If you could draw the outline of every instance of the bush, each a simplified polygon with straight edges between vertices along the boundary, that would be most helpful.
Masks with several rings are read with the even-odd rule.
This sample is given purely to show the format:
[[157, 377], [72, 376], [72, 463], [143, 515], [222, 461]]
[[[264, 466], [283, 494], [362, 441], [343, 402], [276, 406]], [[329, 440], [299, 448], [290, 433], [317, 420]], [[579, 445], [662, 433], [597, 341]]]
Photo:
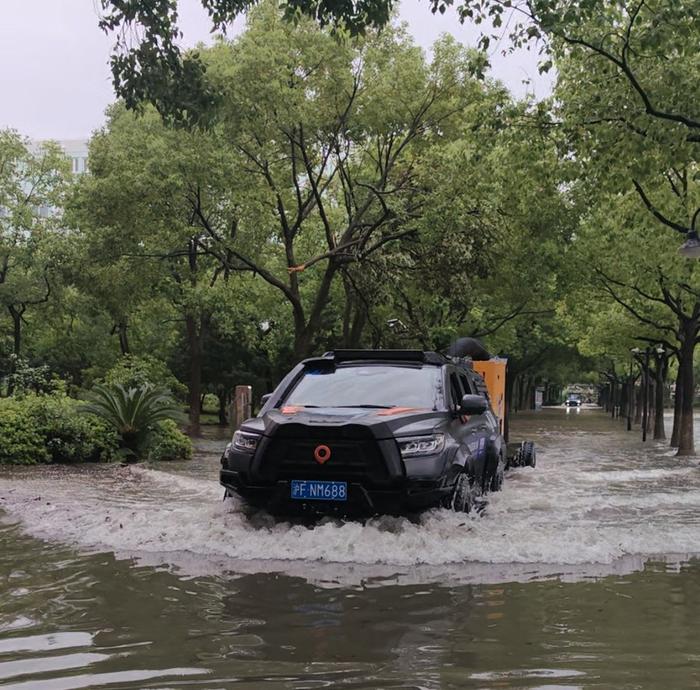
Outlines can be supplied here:
[[171, 461], [188, 460], [192, 458], [193, 448], [190, 438], [180, 431], [176, 423], [172, 420], [165, 420], [158, 423], [153, 429], [148, 441], [147, 448], [147, 459], [150, 461]]
[[219, 397], [212, 393], [206, 393], [203, 400], [202, 407], [202, 412], [207, 413], [218, 414], [219, 408]]
[[110, 387], [120, 385], [127, 389], [148, 386], [167, 389], [177, 398], [183, 400], [187, 399], [187, 387], [178, 380], [170, 371], [165, 363], [151, 356], [138, 357], [131, 355], [123, 355], [104, 377], [104, 383]]
[[118, 437], [108, 424], [92, 414], [85, 414], [80, 408], [80, 402], [64, 396], [38, 396], [28, 399], [31, 416], [45, 441], [46, 449], [50, 456], [49, 462], [56, 463], [94, 462], [114, 460], [117, 456]]
[[185, 417], [167, 389], [155, 389], [148, 384], [135, 388], [126, 389], [122, 384], [110, 385], [96, 384], [92, 390], [88, 401], [81, 409], [96, 415], [116, 431], [120, 439], [120, 453], [126, 461], [135, 462], [148, 456], [147, 446], [158, 428], [158, 423], [162, 421], [181, 419]]
[[0, 464], [71, 463], [109, 461], [117, 458], [118, 436], [106, 423], [93, 415], [79, 412], [80, 402], [60, 394], [50, 395], [30, 395], [0, 400]]
[[9, 358], [13, 373], [7, 374], [5, 389], [14, 391], [14, 395], [32, 394], [46, 394], [58, 392], [65, 390], [65, 383], [52, 375], [48, 365], [34, 366], [30, 365], [28, 361], [13, 354]]
[[19, 399], [10, 398], [8, 399], [0, 399], [0, 464], [24, 464], [29, 465], [49, 462], [49, 454], [44, 444], [44, 438], [38, 431], [34, 422], [24, 401]]

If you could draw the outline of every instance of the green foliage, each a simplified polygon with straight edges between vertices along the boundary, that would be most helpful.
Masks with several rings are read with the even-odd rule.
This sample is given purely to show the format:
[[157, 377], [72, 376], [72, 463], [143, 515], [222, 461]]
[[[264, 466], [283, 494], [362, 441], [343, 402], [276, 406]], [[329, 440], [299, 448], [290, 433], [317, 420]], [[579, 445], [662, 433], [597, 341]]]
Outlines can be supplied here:
[[67, 159], [56, 143], [46, 142], [37, 150], [13, 130], [0, 130], [0, 309], [12, 330], [12, 353], [18, 358], [22, 353], [22, 327], [30, 313], [48, 302], [55, 287], [56, 247], [61, 240], [57, 230], [60, 224], [60, 212], [48, 213], [50, 207], [60, 209], [63, 203], [70, 173]]
[[[697, 153], [698, 15], [686, 1], [649, 3], [544, 0], [534, 3], [456, 0], [462, 18], [503, 22], [514, 46], [545, 37], [545, 57], [558, 71], [556, 100], [515, 102], [503, 85], [471, 77], [484, 69], [486, 58], [448, 38], [437, 41], [429, 60], [401, 27], [360, 31], [386, 22], [390, 2], [262, 2], [249, 13], [246, 32], [184, 56], [176, 48], [177, 20], [171, 0], [104, 0], [104, 29], [144, 28], [113, 62], [114, 77], [125, 100], [111, 107], [107, 126], [91, 140], [89, 171], [74, 184], [64, 221], [70, 232], [56, 233], [24, 207], [15, 213], [28, 229], [10, 249], [21, 268], [0, 287], [4, 306], [31, 307], [16, 320], [28, 359], [84, 387], [100, 381], [123, 389], [168, 388], [180, 399], [188, 382], [193, 431], [204, 391], [225, 401], [236, 384], [253, 384], [256, 398], [269, 390], [299, 357], [334, 347], [420, 346], [442, 348], [459, 335], [480, 335], [491, 350], [508, 356], [518, 377], [579, 378], [604, 357], [618, 365], [638, 338], [671, 337], [678, 324], [660, 300], [666, 288], [689, 309], [698, 293], [694, 269], [675, 260], [674, 232], [686, 230], [700, 202]], [[13, 331], [0, 331], [3, 373], [16, 369], [10, 388], [42, 390], [41, 371], [22, 373], [20, 363], [10, 364]], [[151, 422], [124, 429], [123, 447], [149, 458], [157, 435]], [[255, 1], [206, 0], [216, 27]], [[183, 455], [174, 439], [165, 440], [156, 455]], [[22, 142], [9, 136], [7, 150], [22, 151]], [[318, 26], [338, 19], [335, 34]], [[51, 287], [47, 303], [33, 304]], [[453, 3], [430, 3], [438, 11]]]
[[8, 398], [10, 399], [0, 399], [0, 464], [13, 464], [30, 465], [48, 462], [50, 455], [45, 446], [43, 437], [36, 428], [35, 420], [30, 415], [25, 402], [19, 399]]
[[[170, 0], [102, 0], [103, 14], [99, 24], [102, 29], [115, 35], [117, 43], [110, 61], [116, 95], [123, 99], [129, 108], [139, 108], [144, 103], [151, 103], [168, 122], [192, 127], [210, 123], [211, 112], [220, 98], [220, 92], [207, 80], [206, 65], [194, 50], [183, 54], [178, 46], [179, 33], [177, 5]], [[288, 22], [298, 24], [304, 17], [315, 17], [322, 26], [330, 24], [341, 37], [347, 33], [362, 34], [367, 26], [380, 27], [388, 23], [394, 0], [360, 0], [352, 3], [323, 0], [288, 0], [280, 5]], [[201, 0], [212, 20], [212, 31], [222, 30], [240, 14], [256, 4], [256, 0]]]
[[157, 423], [150, 434], [146, 445], [145, 456], [148, 461], [181, 461], [191, 459], [193, 451], [192, 441], [178, 427], [174, 420], [165, 420]]
[[144, 386], [128, 389], [119, 384], [112, 386], [98, 384], [93, 387], [89, 402], [82, 407], [84, 411], [92, 413], [104, 420], [121, 437], [121, 449], [125, 458], [138, 460], [144, 457], [146, 447], [157, 423], [167, 420], [182, 419], [182, 413], [168, 391]]
[[170, 371], [165, 363], [149, 355], [140, 356], [128, 355], [123, 355], [111, 369], [105, 374], [104, 383], [108, 386], [113, 387], [119, 385], [126, 389], [149, 387], [168, 390], [179, 399], [185, 399], [187, 390]]
[[117, 456], [118, 438], [106, 422], [91, 414], [81, 414], [81, 402], [59, 394], [48, 396], [31, 396], [26, 399], [28, 411], [37, 431], [42, 437], [51, 463], [97, 462], [114, 460]]
[[6, 376], [5, 383], [6, 389], [12, 390], [16, 396], [28, 393], [46, 393], [57, 392], [63, 388], [63, 382], [53, 376], [48, 365], [44, 364], [37, 366], [33, 366], [25, 359], [12, 354], [9, 358], [11, 373]]
[[214, 413], [218, 411], [219, 404], [219, 400], [215, 394], [208, 393], [204, 395], [202, 406], [203, 410], [207, 412]]
[[47, 395], [31, 395], [18, 398], [0, 399], [0, 464], [78, 463], [111, 461], [117, 457], [118, 436], [105, 422], [90, 414], [81, 413], [79, 402], [61, 394]]

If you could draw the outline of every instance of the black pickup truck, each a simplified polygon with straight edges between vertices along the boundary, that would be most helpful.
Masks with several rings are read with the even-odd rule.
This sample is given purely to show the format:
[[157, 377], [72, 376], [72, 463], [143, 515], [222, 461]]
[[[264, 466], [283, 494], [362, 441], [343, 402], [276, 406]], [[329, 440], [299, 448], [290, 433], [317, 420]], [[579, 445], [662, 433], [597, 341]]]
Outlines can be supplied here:
[[220, 480], [228, 495], [236, 493], [248, 503], [277, 515], [304, 513], [346, 515], [403, 514], [440, 506], [463, 512], [470, 511], [481, 494], [500, 490], [508, 464], [535, 464], [533, 444], [522, 444], [510, 458], [482, 377], [470, 367], [469, 362], [437, 353], [412, 350], [339, 350], [301, 362], [288, 374], [266, 400], [258, 416], [244, 422], [223, 454]]

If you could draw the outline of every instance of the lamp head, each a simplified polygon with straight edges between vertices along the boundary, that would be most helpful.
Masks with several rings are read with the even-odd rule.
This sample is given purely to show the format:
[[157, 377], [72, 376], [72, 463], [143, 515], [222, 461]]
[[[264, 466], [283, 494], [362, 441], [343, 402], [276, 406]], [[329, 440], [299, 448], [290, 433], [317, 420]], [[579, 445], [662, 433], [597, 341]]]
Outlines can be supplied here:
[[700, 238], [695, 230], [691, 230], [687, 235], [686, 241], [679, 247], [678, 252], [682, 257], [694, 259], [700, 258]]

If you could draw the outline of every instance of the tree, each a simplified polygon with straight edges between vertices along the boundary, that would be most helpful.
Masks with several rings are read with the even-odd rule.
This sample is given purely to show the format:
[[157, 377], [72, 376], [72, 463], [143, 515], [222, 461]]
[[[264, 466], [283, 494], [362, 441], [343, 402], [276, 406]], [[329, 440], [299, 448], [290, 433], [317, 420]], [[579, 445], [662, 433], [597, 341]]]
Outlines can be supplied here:
[[[230, 62], [226, 73], [217, 64], [222, 51], [215, 52], [209, 63], [210, 79], [217, 84], [227, 106], [222, 124], [233, 147], [240, 153], [250, 175], [259, 183], [257, 195], [264, 224], [275, 233], [265, 257], [255, 260], [233, 249], [234, 256], [278, 290], [290, 304], [294, 319], [296, 357], [304, 357], [312, 351], [335, 280], [341, 278], [349, 295], [352, 265], [360, 266], [418, 231], [417, 224], [425, 210], [424, 197], [419, 190], [421, 161], [429, 148], [457, 136], [455, 127], [464, 108], [485, 98], [478, 85], [468, 78], [469, 53], [454, 44], [437, 48], [432, 66], [426, 63], [421, 53], [400, 30], [340, 45], [330, 36], [307, 22], [294, 28], [281, 21], [273, 7], [263, 7], [252, 19], [249, 29], [226, 57]], [[220, 242], [220, 232], [211, 234]]]
[[[671, 24], [675, 9], [662, 2], [654, 4], [641, 2], [635, 5], [622, 4], [611, 36], [603, 40], [601, 24], [597, 46], [623, 56], [633, 75], [643, 75], [645, 99], [619, 64], [596, 52], [586, 43], [567, 42], [558, 59], [557, 118], [549, 124], [565, 130], [570, 148], [571, 193], [585, 209], [582, 238], [595, 282], [605, 293], [612, 316], [622, 309], [637, 323], [636, 338], [649, 342], [665, 342], [668, 352], [676, 352], [679, 363], [673, 443], [678, 445], [680, 454], [693, 454], [692, 419], [694, 389], [692, 370], [697, 331], [695, 267], [667, 250], [672, 232], [688, 233], [700, 208], [700, 189], [697, 184], [698, 146], [692, 123], [666, 115], [691, 111], [695, 107], [684, 90], [700, 74], [698, 62], [688, 51], [695, 19], [682, 17], [673, 31]], [[613, 21], [612, 9], [600, 21]], [[629, 341], [620, 356], [626, 361]], [[666, 105], [650, 108], [648, 100]], [[660, 361], [657, 371], [660, 376], [664, 366]]]
[[66, 157], [56, 144], [48, 142], [34, 149], [22, 137], [12, 130], [1, 130], [0, 135], [0, 304], [11, 320], [12, 352], [16, 360], [22, 353], [22, 328], [29, 310], [48, 301], [52, 291], [53, 246], [61, 225], [60, 209], [69, 179], [69, 166]]
[[[676, 414], [673, 443], [677, 442], [678, 455], [694, 455], [693, 420], [694, 382], [693, 367], [694, 352], [700, 335], [700, 291], [696, 288], [699, 268], [696, 263], [679, 261], [672, 247], [658, 246], [648, 231], [655, 221], [638, 205], [635, 191], [630, 190], [625, 196], [613, 194], [599, 198], [585, 219], [578, 234], [577, 249], [584, 253], [588, 279], [587, 283], [597, 290], [596, 300], [606, 299], [613, 307], [611, 313], [622, 312], [638, 323], [635, 339], [644, 343], [663, 343], [669, 352], [675, 352], [678, 360], [678, 371], [676, 393]], [[629, 340], [627, 347], [617, 351], [623, 362], [628, 362]], [[591, 311], [591, 300], [580, 295], [583, 308]]]
[[428, 348], [444, 348], [456, 337], [466, 335], [484, 338], [494, 351], [509, 352], [516, 345], [521, 323], [551, 319], [567, 279], [567, 249], [576, 221], [566, 194], [561, 190], [557, 143], [549, 134], [522, 123], [532, 106], [513, 103], [506, 92], [493, 87], [481, 103], [474, 104], [461, 121], [462, 138], [432, 147], [425, 156], [421, 192], [426, 211], [419, 221], [419, 242], [407, 242], [386, 259], [392, 263], [383, 270], [398, 275], [382, 298], [386, 317], [399, 317], [406, 326], [404, 336]]
[[[236, 174], [214, 140], [205, 133], [167, 129], [154, 112], [138, 118], [119, 105], [112, 110], [107, 128], [93, 138], [90, 148], [90, 171], [81, 179], [71, 203], [71, 218], [82, 246], [77, 256], [83, 256], [81, 274], [75, 277], [76, 283], [95, 297], [111, 316], [112, 332], [118, 332], [121, 354], [133, 352], [128, 337], [130, 324], [156, 299], [165, 307], [168, 319], [182, 323], [189, 365], [188, 380], [191, 431], [197, 434], [199, 427], [199, 403], [201, 392], [202, 342], [214, 308], [216, 284], [228, 275], [193, 210], [195, 204], [201, 213], [214, 215], [229, 226], [230, 186], [221, 182]], [[161, 328], [161, 337], [172, 329], [151, 323], [151, 331]]]
[[[690, 140], [700, 141], [700, 120], [692, 97], [694, 80], [687, 67], [697, 56], [697, 38], [700, 33], [700, 20], [694, 0], [624, 0], [616, 4], [605, 0], [537, 0], [430, 0], [431, 11], [443, 13], [448, 7], [456, 5], [460, 21], [472, 21], [485, 27], [479, 44], [485, 51], [492, 41], [501, 41], [504, 26], [513, 49], [537, 42], [544, 59], [541, 70], [549, 70], [554, 59], [571, 47], [578, 47], [614, 68], [637, 96], [643, 111], [651, 117], [681, 125]], [[145, 100], [156, 103], [161, 111], [191, 119], [198, 107], [215, 99], [215, 92], [205, 89], [204, 68], [196, 53], [182, 55], [177, 45], [179, 34], [176, 3], [169, 0], [102, 0], [101, 28], [118, 36], [111, 66], [116, 90], [132, 107]], [[393, 0], [366, 0], [350, 3], [333, 0], [291, 0], [283, 5], [286, 18], [296, 22], [304, 15], [313, 18], [322, 26], [330, 24], [341, 34], [355, 35], [387, 25], [392, 17]], [[212, 30], [225, 31], [226, 25], [255, 4], [254, 0], [201, 0], [212, 20]], [[665, 76], [665, 87], [659, 90], [647, 86], [647, 76], [658, 77], [660, 70]], [[676, 95], [685, 93], [688, 97], [679, 101]], [[140, 39], [133, 37], [137, 29], [141, 30]]]

